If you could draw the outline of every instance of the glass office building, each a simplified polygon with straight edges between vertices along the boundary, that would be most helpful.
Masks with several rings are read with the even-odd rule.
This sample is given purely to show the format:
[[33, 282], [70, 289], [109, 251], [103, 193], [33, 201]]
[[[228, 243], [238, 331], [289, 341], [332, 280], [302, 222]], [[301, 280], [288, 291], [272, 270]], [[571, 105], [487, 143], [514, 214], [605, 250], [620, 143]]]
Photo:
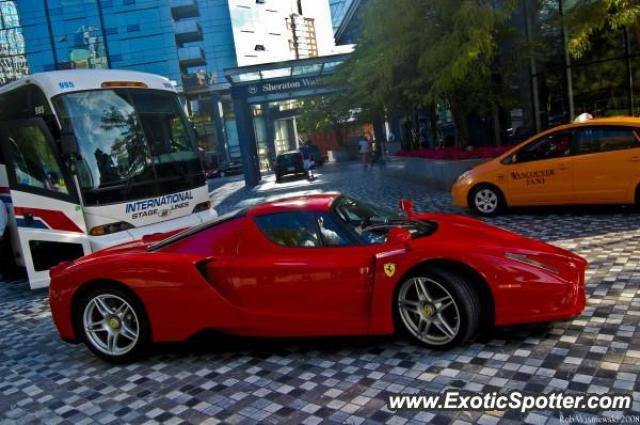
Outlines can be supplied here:
[[37, 0], [16, 2], [26, 49], [26, 54], [31, 72], [46, 71], [58, 69], [99, 68], [116, 68], [145, 71], [163, 75], [175, 81], [180, 81], [180, 70], [176, 53], [176, 43], [170, 11], [166, 0]]
[[30, 73], [63, 69], [106, 68], [134, 70], [158, 74], [169, 78], [184, 95], [185, 106], [198, 130], [200, 147], [207, 158], [227, 160], [240, 157], [233, 106], [228, 92], [229, 86], [225, 78], [225, 68], [333, 54], [335, 48], [328, 0], [26, 0], [12, 1], [0, 0], [0, 85]]
[[[580, 58], [572, 57], [567, 50], [568, 28], [562, 26], [563, 18], [576, 4], [576, 0], [524, 0], [519, 2], [511, 20], [517, 42], [525, 42], [534, 49], [530, 59], [524, 62], [509, 85], [513, 89], [512, 108], [500, 112], [500, 131], [502, 142], [512, 142], [521, 140], [532, 133], [570, 121], [580, 114], [586, 112], [598, 117], [640, 114], [640, 97], [637, 93], [640, 86], [640, 32], [635, 28], [613, 30], [607, 29], [593, 34], [591, 38], [591, 49]], [[337, 44], [356, 43], [362, 27], [359, 17], [359, 9], [366, 7], [366, 0], [331, 0]], [[479, 145], [495, 143], [495, 133], [492, 124], [483, 125], [492, 120], [481, 117], [469, 117], [474, 129], [474, 143]], [[428, 111], [419, 109], [413, 115], [403, 119], [413, 127], [400, 132], [404, 139], [413, 139], [422, 126], [428, 126], [431, 121]], [[442, 134], [454, 134], [455, 130], [450, 112], [439, 107], [437, 121]]]
[[19, 17], [15, 1], [0, 1], [0, 85], [21, 77], [27, 74], [29, 70], [25, 49], [25, 44]]

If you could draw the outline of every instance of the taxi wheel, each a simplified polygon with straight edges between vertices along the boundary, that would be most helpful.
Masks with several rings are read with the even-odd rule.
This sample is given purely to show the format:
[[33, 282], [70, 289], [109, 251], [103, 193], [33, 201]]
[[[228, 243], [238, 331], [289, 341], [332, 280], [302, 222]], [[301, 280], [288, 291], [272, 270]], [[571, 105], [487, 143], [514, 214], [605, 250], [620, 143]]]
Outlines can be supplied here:
[[468, 203], [472, 210], [481, 215], [488, 216], [492, 216], [498, 214], [504, 209], [505, 205], [504, 197], [501, 191], [496, 187], [489, 185], [479, 185], [472, 190], [469, 195]]
[[151, 335], [149, 321], [143, 306], [137, 297], [116, 286], [106, 285], [88, 291], [82, 295], [74, 311], [75, 326], [85, 345], [98, 357], [106, 361], [118, 364], [129, 363], [139, 358], [145, 351], [149, 344]]

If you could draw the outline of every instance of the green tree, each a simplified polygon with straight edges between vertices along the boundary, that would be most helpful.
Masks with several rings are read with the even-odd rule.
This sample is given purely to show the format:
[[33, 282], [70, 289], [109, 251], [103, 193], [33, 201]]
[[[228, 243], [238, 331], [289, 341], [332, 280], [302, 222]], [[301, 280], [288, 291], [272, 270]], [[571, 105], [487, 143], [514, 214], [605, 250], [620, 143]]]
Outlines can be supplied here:
[[636, 32], [636, 35], [640, 35], [640, 0], [576, 0], [572, 7], [567, 9], [566, 14], [569, 32], [568, 50], [574, 58], [579, 58], [586, 54], [592, 47], [593, 38], [598, 35], [604, 30], [610, 29], [617, 30], [628, 28]]
[[516, 1], [503, 1], [499, 9], [489, 0], [369, 0], [362, 12], [363, 30], [354, 54], [339, 70], [338, 84], [344, 88], [342, 92], [352, 105], [360, 107], [364, 117], [381, 116], [404, 111], [413, 106], [429, 107], [438, 104], [446, 104], [453, 113], [458, 131], [459, 145], [467, 145], [470, 140], [466, 119], [469, 113], [488, 113], [510, 104], [511, 99], [508, 81], [516, 67], [514, 59], [519, 49], [511, 48], [509, 61], [501, 64], [498, 53], [509, 46], [514, 34], [508, 23], [515, 7]]
[[309, 98], [304, 100], [301, 114], [297, 119], [300, 131], [304, 133], [325, 132], [333, 132], [337, 142], [340, 147], [344, 146], [343, 130], [349, 125], [349, 121], [352, 115], [349, 109], [343, 104], [341, 96], [321, 96], [319, 97]]

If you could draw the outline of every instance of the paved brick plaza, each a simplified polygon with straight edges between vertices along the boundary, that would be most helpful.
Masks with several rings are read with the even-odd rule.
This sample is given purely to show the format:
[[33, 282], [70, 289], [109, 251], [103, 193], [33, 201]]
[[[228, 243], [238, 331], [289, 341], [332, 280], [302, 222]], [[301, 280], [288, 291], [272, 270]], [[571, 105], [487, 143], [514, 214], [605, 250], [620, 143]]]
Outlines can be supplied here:
[[[263, 423], [371, 423], [403, 424], [408, 423], [559, 423], [558, 412], [510, 413], [386, 411], [386, 396], [396, 393], [438, 393], [447, 388], [459, 388], [475, 392], [520, 389], [537, 393], [564, 390], [583, 392], [634, 392], [635, 403], [627, 415], [640, 416], [640, 213], [630, 209], [613, 207], [593, 209], [557, 209], [549, 213], [539, 210], [520, 211], [491, 220], [496, 225], [567, 248], [587, 258], [591, 264], [587, 276], [588, 301], [585, 313], [574, 321], [498, 330], [492, 339], [447, 352], [433, 352], [391, 337], [269, 341], [212, 336], [185, 344], [156, 347], [156, 355], [130, 366], [116, 367], [101, 362], [81, 346], [68, 345], [59, 340], [52, 322], [45, 291], [30, 292], [24, 282], [0, 283], [0, 423], [219, 423], [240, 424]], [[413, 197], [419, 210], [459, 212], [451, 207], [448, 193], [433, 193], [416, 184], [386, 177], [379, 169], [364, 170], [358, 165], [324, 167], [314, 183], [299, 181], [275, 185], [271, 177], [255, 190], [244, 189], [241, 177], [211, 180], [215, 205], [221, 213], [271, 195], [310, 190], [338, 190], [393, 207], [401, 197]]]

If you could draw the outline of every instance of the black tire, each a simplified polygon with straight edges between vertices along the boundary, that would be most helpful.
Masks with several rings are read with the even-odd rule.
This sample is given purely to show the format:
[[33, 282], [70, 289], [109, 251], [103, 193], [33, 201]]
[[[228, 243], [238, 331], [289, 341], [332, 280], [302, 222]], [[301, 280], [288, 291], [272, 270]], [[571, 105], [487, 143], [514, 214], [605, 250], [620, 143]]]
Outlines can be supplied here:
[[[482, 312], [480, 298], [471, 282], [461, 275], [445, 270], [435, 269], [426, 271], [420, 271], [410, 276], [399, 284], [394, 296], [394, 310], [396, 331], [414, 341], [433, 349], [443, 350], [466, 344], [479, 334]], [[416, 287], [415, 279], [424, 279], [428, 287], [428, 291], [434, 300], [449, 295], [455, 306], [450, 305], [441, 309], [434, 304], [426, 302], [415, 307], [416, 311], [409, 311], [400, 307], [407, 298], [403, 298], [403, 289], [404, 285]], [[454, 332], [448, 336], [443, 330], [445, 321]], [[423, 321], [431, 323], [421, 330], [427, 333], [419, 333], [420, 325]], [[453, 316], [458, 316], [458, 321], [454, 322]]]
[[[93, 288], [83, 293], [75, 304], [73, 314], [75, 328], [78, 335], [90, 351], [103, 360], [117, 364], [124, 364], [132, 362], [145, 354], [150, 342], [151, 329], [149, 320], [144, 307], [137, 296], [115, 285], [106, 285]], [[118, 299], [127, 303], [133, 314], [130, 314], [129, 310], [125, 310], [122, 317], [117, 317], [115, 311], [111, 317], [105, 318], [101, 324], [95, 327], [104, 329], [93, 333], [97, 335], [92, 338], [84, 325], [85, 314], [95, 320], [102, 316], [95, 301], [99, 297], [109, 307], [116, 308]], [[122, 347], [122, 353], [110, 353], [101, 348], [95, 340], [104, 338], [106, 346], [106, 334], [119, 333], [114, 339], [115, 343], [115, 350]], [[137, 329], [137, 338], [133, 339], [126, 336], [125, 330]], [[118, 324], [111, 324], [114, 319], [118, 320]], [[132, 327], [133, 323], [137, 323], [136, 328]], [[126, 352], [122, 346], [127, 345]]]
[[468, 204], [471, 210], [480, 215], [487, 216], [494, 216], [504, 211], [506, 204], [503, 193], [497, 187], [486, 184], [482, 184], [473, 188], [470, 192], [468, 198]]

